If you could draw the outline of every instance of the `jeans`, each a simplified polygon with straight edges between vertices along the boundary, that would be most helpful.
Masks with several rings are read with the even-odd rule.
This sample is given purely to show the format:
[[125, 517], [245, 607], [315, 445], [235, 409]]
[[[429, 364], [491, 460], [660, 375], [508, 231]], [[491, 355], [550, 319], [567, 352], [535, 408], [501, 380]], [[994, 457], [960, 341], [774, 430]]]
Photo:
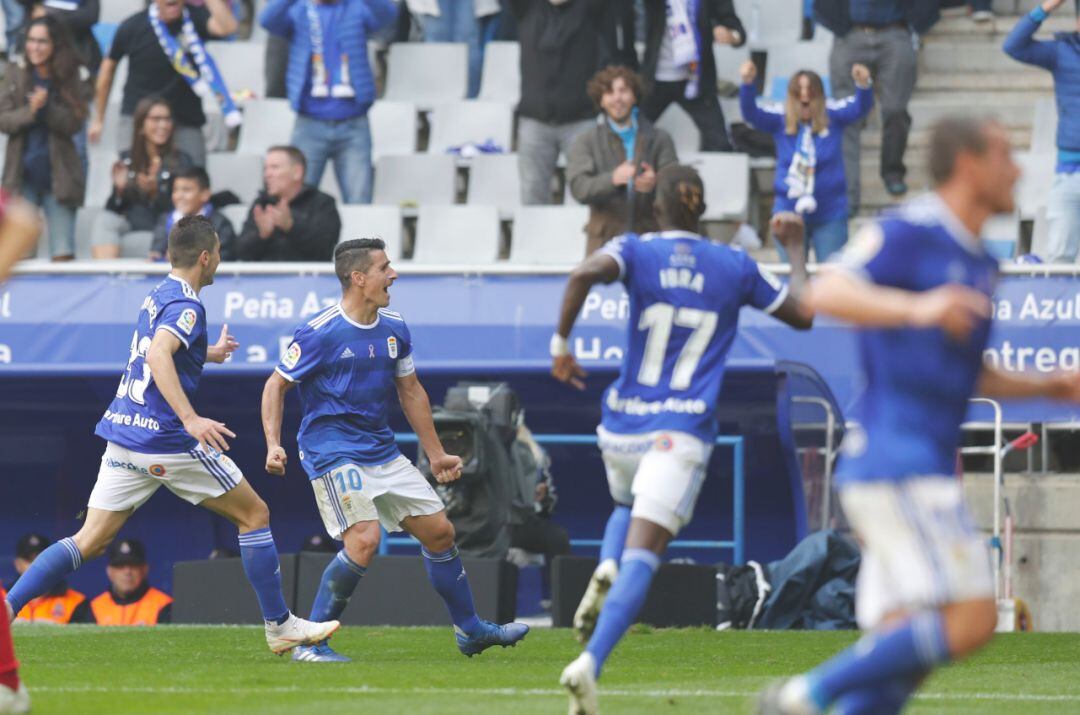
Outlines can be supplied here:
[[700, 150], [706, 152], [732, 152], [733, 148], [728, 137], [723, 113], [715, 93], [700, 95], [693, 99], [686, 99], [684, 95], [687, 81], [674, 82], [656, 81], [642, 104], [642, 112], [652, 122], [656, 122], [664, 111], [671, 103], [676, 102], [690, 115], [700, 133]]
[[1057, 174], [1047, 199], [1047, 208], [1046, 213], [1048, 232], [1046, 254], [1043, 259], [1048, 263], [1071, 263], [1076, 262], [1080, 246], [1080, 172], [1064, 174]]
[[[917, 56], [910, 31], [899, 28], [888, 28], [873, 32], [853, 28], [847, 36], [834, 38], [830, 59], [830, 75], [834, 96], [844, 97], [855, 93], [855, 85], [850, 73], [855, 63], [865, 64], [873, 74], [876, 95], [882, 118], [882, 138], [880, 162], [880, 174], [886, 183], [903, 181], [907, 170], [903, 161], [912, 121], [907, 109], [916, 82]], [[848, 126], [844, 131], [843, 153], [850, 211], [856, 211], [859, 205], [860, 173], [860, 134], [866, 123], [864, 119]]]
[[21, 196], [26, 200], [42, 208], [44, 212], [48, 231], [50, 256], [54, 258], [61, 256], [74, 256], [75, 209], [58, 202], [51, 191], [40, 193], [28, 186], [22, 186]]
[[438, 0], [440, 16], [418, 15], [425, 42], [453, 42], [466, 43], [468, 47], [468, 98], [475, 98], [479, 91], [483, 58], [483, 48], [481, 43], [479, 23], [476, 17], [473, 0]]
[[372, 172], [371, 159], [372, 143], [368, 118], [363, 116], [337, 121], [323, 120], [298, 114], [290, 143], [303, 153], [307, 162], [305, 182], [318, 188], [328, 159], [333, 161], [334, 169], [343, 202], [347, 204], [370, 204], [372, 189]]
[[567, 153], [579, 133], [595, 125], [595, 120], [590, 119], [562, 124], [550, 124], [526, 117], [520, 117], [518, 131], [518, 163], [523, 205], [552, 204], [552, 183], [560, 152]]
[[18, 0], [0, 0], [0, 6], [3, 12], [5, 20], [5, 24], [6, 48], [9, 55], [12, 53], [26, 17], [26, 13], [25, 6]]
[[[848, 222], [846, 217], [822, 222], [805, 224], [805, 252], [808, 260], [811, 244], [814, 250], [815, 260], [819, 264], [828, 261], [831, 256], [841, 250], [848, 240]], [[789, 261], [786, 251], [777, 243], [777, 248], [781, 261], [785, 263]]]

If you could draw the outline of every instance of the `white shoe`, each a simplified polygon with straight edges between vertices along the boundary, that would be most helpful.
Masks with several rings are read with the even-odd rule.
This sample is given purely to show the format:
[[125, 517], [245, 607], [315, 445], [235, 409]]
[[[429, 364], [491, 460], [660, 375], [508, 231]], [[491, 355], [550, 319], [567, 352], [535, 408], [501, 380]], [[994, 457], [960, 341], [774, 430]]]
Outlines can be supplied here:
[[601, 563], [593, 573], [586, 591], [575, 613], [573, 623], [577, 638], [582, 644], [586, 643], [590, 638], [595, 627], [608, 592], [618, 574], [618, 563], [613, 559], [608, 559]]
[[272, 652], [278, 655], [285, 653], [298, 646], [316, 644], [327, 639], [341, 627], [338, 620], [317, 623], [300, 618], [290, 613], [289, 617], [284, 623], [279, 625], [271, 622], [265, 622], [265, 631], [267, 643]]
[[17, 691], [13, 691], [8, 687], [0, 685], [0, 715], [22, 715], [30, 712], [30, 699], [29, 694], [24, 684], [21, 681]]
[[595, 660], [590, 653], [584, 652], [564, 669], [560, 678], [560, 684], [567, 689], [569, 696], [569, 702], [568, 715], [598, 715], [598, 697], [595, 673]]
[[995, 17], [993, 12], [989, 10], [980, 10], [975, 12], [971, 15], [974, 22], [978, 23], [991, 22]]

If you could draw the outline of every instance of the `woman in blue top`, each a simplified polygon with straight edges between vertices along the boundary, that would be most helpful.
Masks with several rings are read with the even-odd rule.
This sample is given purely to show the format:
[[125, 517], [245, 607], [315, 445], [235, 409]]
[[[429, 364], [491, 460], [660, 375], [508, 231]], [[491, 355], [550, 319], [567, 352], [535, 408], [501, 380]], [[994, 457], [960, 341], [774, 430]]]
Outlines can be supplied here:
[[[853, 65], [852, 72], [857, 94], [839, 101], [826, 100], [821, 77], [812, 71], [801, 70], [789, 80], [787, 96], [784, 106], [758, 107], [754, 81], [757, 71], [753, 62], [748, 61], [741, 66], [740, 106], [744, 119], [754, 127], [773, 135], [777, 152], [774, 207], [771, 228], [774, 233], [805, 231], [807, 252], [812, 243], [817, 262], [823, 262], [846, 243], [848, 236], [848, 206], [842, 150], [842, 128], [868, 115], [873, 103], [869, 70], [861, 64]], [[783, 259], [787, 258], [778, 240], [778, 249]]]

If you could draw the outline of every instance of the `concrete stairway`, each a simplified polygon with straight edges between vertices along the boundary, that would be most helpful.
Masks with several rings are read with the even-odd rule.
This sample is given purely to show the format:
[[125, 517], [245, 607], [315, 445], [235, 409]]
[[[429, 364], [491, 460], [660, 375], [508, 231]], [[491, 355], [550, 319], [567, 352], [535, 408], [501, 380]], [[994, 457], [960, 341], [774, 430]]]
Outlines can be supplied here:
[[[963, 12], [950, 11], [923, 39], [916, 90], [909, 107], [913, 122], [906, 159], [909, 185], [913, 193], [928, 188], [927, 157], [928, 129], [936, 119], [949, 114], [994, 116], [1009, 127], [1016, 151], [1026, 151], [1030, 145], [1033, 108], [1036, 99], [1052, 94], [1052, 79], [1049, 72], [1014, 61], [1001, 50], [1003, 40], [1019, 19], [1017, 12], [1026, 12], [1037, 3], [1032, 0], [997, 0], [995, 10], [1001, 14], [993, 22], [976, 24]], [[863, 151], [861, 165], [861, 216], [872, 216], [896, 201], [887, 194], [879, 177], [880, 119], [876, 110], [861, 137]], [[1037, 38], [1049, 38], [1053, 32], [1075, 30], [1076, 22], [1072, 12], [1063, 11], [1045, 21]]]

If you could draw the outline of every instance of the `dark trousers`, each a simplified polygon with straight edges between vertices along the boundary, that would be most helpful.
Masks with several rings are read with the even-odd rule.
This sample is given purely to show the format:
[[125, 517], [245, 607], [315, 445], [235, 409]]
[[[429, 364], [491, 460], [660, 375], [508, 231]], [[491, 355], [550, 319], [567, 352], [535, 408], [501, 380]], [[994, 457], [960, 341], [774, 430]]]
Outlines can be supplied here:
[[655, 122], [671, 103], [676, 102], [689, 114], [700, 132], [700, 150], [712, 152], [729, 152], [733, 149], [728, 137], [723, 113], [714, 92], [689, 100], [684, 97], [686, 82], [664, 82], [656, 81], [641, 106], [643, 113], [651, 122]]
[[[856, 92], [851, 73], [853, 64], [860, 63], [868, 67], [873, 77], [876, 97], [881, 114], [882, 130], [880, 173], [885, 182], [902, 181], [907, 172], [903, 161], [912, 121], [907, 109], [916, 82], [917, 56], [911, 33], [904, 28], [892, 27], [874, 31], [853, 29], [847, 36], [834, 38], [830, 59], [830, 79], [835, 97], [846, 97]], [[865, 120], [848, 126], [844, 134], [843, 155], [848, 188], [849, 205], [854, 212], [859, 206], [860, 170], [860, 134], [865, 125]]]
[[547, 518], [531, 515], [521, 524], [511, 526], [511, 546], [527, 552], [544, 554], [545, 559], [542, 574], [543, 598], [550, 598], [550, 573], [551, 563], [556, 556], [570, 554], [570, 543], [568, 533], [563, 527]]

